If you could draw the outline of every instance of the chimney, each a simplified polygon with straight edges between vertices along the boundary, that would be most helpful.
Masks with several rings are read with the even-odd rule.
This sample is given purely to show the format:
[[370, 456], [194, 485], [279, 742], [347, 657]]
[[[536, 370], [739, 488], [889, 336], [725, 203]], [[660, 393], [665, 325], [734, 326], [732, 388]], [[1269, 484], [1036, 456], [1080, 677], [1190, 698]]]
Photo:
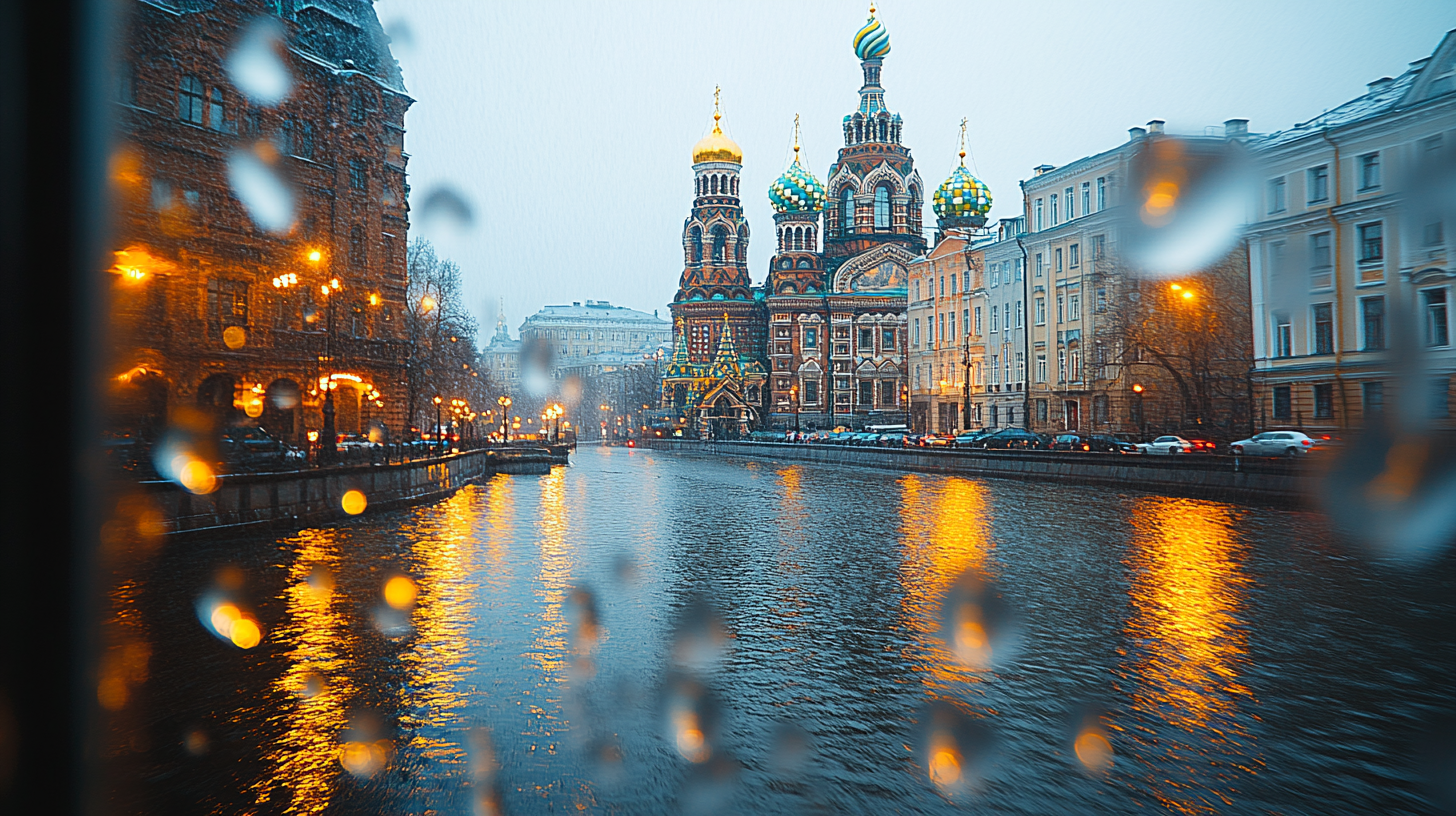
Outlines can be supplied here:
[[1040, 176], [1051, 171], [1056, 168], [1052, 165], [1045, 164], [1039, 165], [1034, 168], [1034, 176]]
[[1386, 76], [1366, 84], [1368, 91], [1372, 93], [1383, 89], [1394, 81], [1392, 77]]
[[1138, 127], [1129, 128], [1129, 133], [1130, 141], [1136, 141], [1144, 138], [1147, 134], [1146, 128]]
[[1232, 139], [1240, 139], [1248, 136], [1248, 119], [1229, 119], [1224, 122], [1224, 132], [1225, 138]]
[[1147, 131], [1149, 135], [1164, 135], [1164, 120], [1155, 119], [1149, 121], [1147, 124]]

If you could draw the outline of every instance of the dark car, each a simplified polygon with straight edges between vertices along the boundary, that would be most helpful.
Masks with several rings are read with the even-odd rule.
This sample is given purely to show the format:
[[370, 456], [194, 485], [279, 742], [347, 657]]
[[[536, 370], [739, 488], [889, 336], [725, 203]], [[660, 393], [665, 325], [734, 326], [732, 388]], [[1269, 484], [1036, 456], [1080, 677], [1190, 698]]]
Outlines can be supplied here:
[[261, 471], [282, 467], [295, 468], [304, 460], [304, 453], [284, 443], [260, 427], [248, 426], [232, 426], [224, 430], [219, 441], [219, 453], [230, 470]]
[[1050, 449], [1069, 451], [1104, 452], [1130, 454], [1140, 452], [1135, 444], [1104, 434], [1063, 433], [1055, 436]]
[[975, 446], [975, 442], [993, 432], [985, 429], [975, 431], [965, 431], [955, 436], [952, 443], [952, 447], [961, 448], [969, 448]]
[[1089, 440], [1078, 433], [1064, 433], [1054, 436], [1051, 449], [1059, 451], [1092, 451]]
[[904, 447], [905, 434], [900, 432], [890, 432], [881, 434], [876, 444], [883, 447]]
[[1051, 442], [1048, 438], [1036, 433], [1019, 428], [1006, 428], [983, 437], [973, 443], [973, 447], [985, 449], [1044, 449], [1049, 447]]

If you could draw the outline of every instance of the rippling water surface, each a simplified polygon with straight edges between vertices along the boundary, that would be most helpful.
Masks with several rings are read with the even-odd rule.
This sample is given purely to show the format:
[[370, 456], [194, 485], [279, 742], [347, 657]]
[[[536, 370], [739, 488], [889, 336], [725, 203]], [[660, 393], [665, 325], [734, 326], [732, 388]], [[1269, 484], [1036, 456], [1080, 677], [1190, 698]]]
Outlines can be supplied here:
[[[1431, 813], [1416, 752], [1432, 723], [1452, 714], [1456, 605], [1450, 558], [1419, 572], [1394, 572], [1345, 552], [1312, 515], [1073, 487], [702, 458], [624, 449], [583, 449], [549, 476], [500, 476], [439, 503], [273, 540], [170, 544], [111, 592], [108, 625], [123, 678], [106, 739], [107, 780], [117, 812], [508, 814], [543, 813]], [[221, 597], [258, 621], [261, 643], [241, 650], [207, 628]], [[942, 606], [954, 586], [971, 600]]]

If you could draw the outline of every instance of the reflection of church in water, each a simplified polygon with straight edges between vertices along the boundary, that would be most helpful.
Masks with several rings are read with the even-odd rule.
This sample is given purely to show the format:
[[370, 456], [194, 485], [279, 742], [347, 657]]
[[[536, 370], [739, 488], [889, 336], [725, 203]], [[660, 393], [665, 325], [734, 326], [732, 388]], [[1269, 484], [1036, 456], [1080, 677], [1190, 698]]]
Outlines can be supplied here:
[[908, 148], [901, 143], [902, 119], [885, 108], [879, 72], [890, 49], [888, 34], [872, 11], [852, 42], [864, 74], [858, 109], [843, 119], [843, 145], [824, 185], [800, 162], [796, 122], [794, 162], [768, 190], [775, 214], [777, 248], [765, 283], [752, 286], [747, 263], [748, 228], [739, 199], [740, 147], [723, 133], [715, 109], [713, 131], [693, 148], [695, 199], [683, 232], [685, 266], [672, 308], [675, 326], [674, 353], [663, 375], [663, 404], [698, 433], [732, 437], [757, 429], [816, 428], [903, 423], [905, 416], [907, 264], [926, 249], [921, 223], [923, 187]]

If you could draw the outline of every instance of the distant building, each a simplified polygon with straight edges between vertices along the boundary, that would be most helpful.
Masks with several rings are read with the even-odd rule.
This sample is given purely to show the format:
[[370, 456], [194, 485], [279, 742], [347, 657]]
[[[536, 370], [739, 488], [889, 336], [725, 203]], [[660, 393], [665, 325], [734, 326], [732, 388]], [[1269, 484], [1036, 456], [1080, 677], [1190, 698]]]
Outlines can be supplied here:
[[[111, 94], [117, 109], [117, 146], [112, 158], [115, 210], [111, 353], [107, 373], [115, 383], [113, 423], [146, 435], [189, 405], [230, 423], [249, 417], [290, 442], [322, 427], [322, 384], [331, 385], [338, 432], [362, 432], [377, 422], [399, 433], [405, 424], [402, 336], [408, 219], [403, 117], [412, 103], [373, 7], [367, 0], [239, 0], [229, 3], [138, 1], [124, 4], [126, 20]], [[257, 37], [258, 52], [276, 50], [290, 81], [287, 97], [253, 99], [240, 92], [226, 69], [232, 50]], [[240, 177], [266, 186], [275, 172], [292, 185], [291, 209], [235, 183]], [[282, 40], [275, 50], [266, 27]]]
[[538, 343], [548, 349], [553, 375], [560, 376], [563, 370], [577, 366], [596, 355], [614, 353], [643, 355], [654, 353], [660, 347], [671, 342], [672, 334], [671, 324], [658, 316], [600, 301], [589, 300], [568, 305], [548, 305], [524, 321], [520, 329], [520, 343], [527, 346]]
[[515, 392], [520, 379], [520, 357], [522, 345], [520, 341], [511, 339], [503, 311], [498, 316], [495, 332], [487, 346], [480, 352], [481, 364], [487, 370], [492, 381], [496, 387], [505, 389], [507, 393]]
[[[1413, 62], [1402, 75], [1369, 82], [1368, 92], [1289, 130], [1251, 137], [1263, 190], [1248, 234], [1253, 297], [1256, 410], [1259, 428], [1285, 426], [1321, 431], [1356, 428], [1380, 415], [1394, 399], [1415, 400], [1414, 411], [1450, 428], [1450, 393], [1456, 358], [1450, 319], [1456, 274], [1446, 222], [1453, 216], [1449, 197], [1456, 155], [1456, 33], [1449, 32], [1431, 56]], [[1421, 361], [1418, 377], [1403, 393], [1395, 359]], [[1406, 332], [1410, 348], [1401, 348], [1399, 332]]]

